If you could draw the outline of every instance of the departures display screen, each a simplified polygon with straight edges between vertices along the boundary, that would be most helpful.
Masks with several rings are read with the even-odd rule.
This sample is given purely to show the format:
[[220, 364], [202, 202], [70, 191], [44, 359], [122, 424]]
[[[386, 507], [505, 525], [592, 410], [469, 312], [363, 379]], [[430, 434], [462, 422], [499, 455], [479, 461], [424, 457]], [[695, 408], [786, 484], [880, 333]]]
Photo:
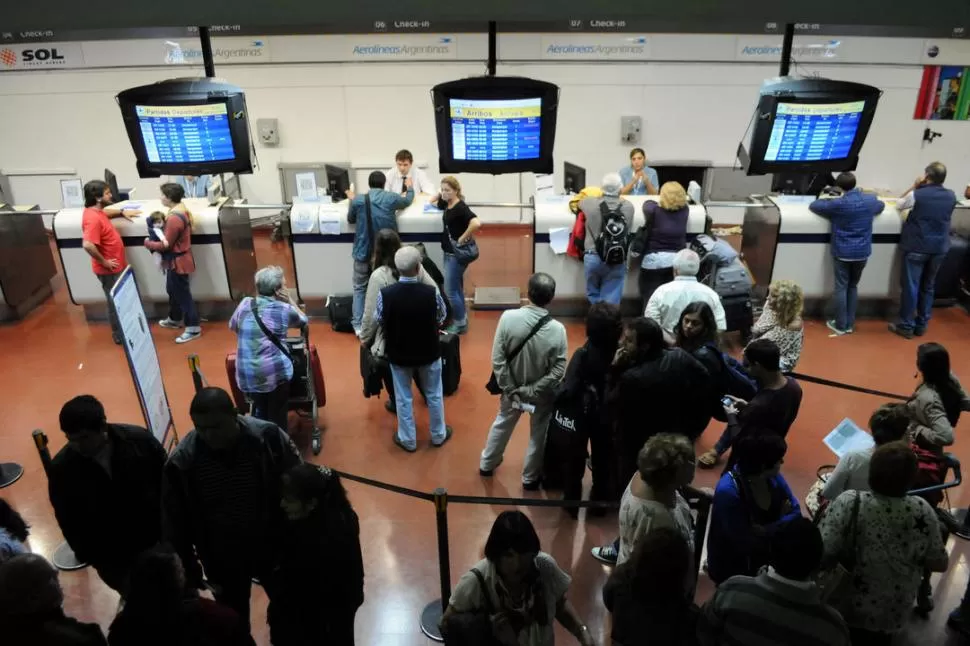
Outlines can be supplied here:
[[772, 130], [764, 158], [765, 162], [812, 162], [844, 159], [848, 157], [855, 141], [865, 104], [865, 101], [825, 104], [793, 103], [778, 103]]
[[211, 103], [201, 105], [179, 106], [162, 106], [136, 105], [135, 110], [148, 161], [154, 163], [196, 163], [228, 161], [236, 157], [231, 137], [228, 112], [225, 103]]

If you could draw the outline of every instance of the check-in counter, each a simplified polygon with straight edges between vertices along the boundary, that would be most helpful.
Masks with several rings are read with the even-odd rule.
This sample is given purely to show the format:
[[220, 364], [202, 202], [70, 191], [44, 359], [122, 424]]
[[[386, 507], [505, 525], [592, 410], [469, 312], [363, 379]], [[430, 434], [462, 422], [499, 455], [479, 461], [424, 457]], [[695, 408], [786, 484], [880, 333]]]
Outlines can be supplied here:
[[[322, 233], [320, 220], [314, 221], [308, 232], [299, 232], [301, 227], [294, 222], [295, 209], [290, 211], [288, 217], [297, 289], [300, 299], [305, 302], [310, 313], [317, 314], [328, 296], [351, 294], [353, 269], [352, 250], [356, 225], [349, 224], [347, 217], [350, 201], [344, 200], [338, 203], [318, 205], [325, 218], [334, 221], [331, 231], [325, 224]], [[441, 249], [442, 221], [442, 212], [427, 205], [429, 196], [419, 195], [409, 207], [399, 212], [397, 217], [398, 229], [402, 242], [406, 244], [423, 243], [430, 258], [443, 270], [443, 254]], [[365, 217], [362, 211], [360, 217]]]
[[[226, 318], [231, 314], [237, 301], [254, 291], [253, 282], [256, 266], [252, 235], [247, 213], [240, 209], [209, 205], [207, 199], [186, 199], [184, 203], [193, 215], [192, 249], [196, 270], [191, 279], [191, 290], [201, 315], [206, 318]], [[91, 259], [82, 246], [82, 208], [59, 210], [53, 221], [54, 236], [61, 259], [70, 298], [73, 303], [83, 306], [88, 320], [101, 320], [106, 313], [104, 295], [100, 284], [92, 270]], [[168, 297], [165, 287], [165, 276], [156, 262], [156, 256], [143, 246], [147, 234], [147, 216], [152, 212], [166, 210], [158, 200], [140, 200], [114, 205], [119, 207], [138, 208], [142, 213], [130, 222], [123, 217], [110, 220], [119, 232], [125, 245], [126, 258], [135, 275], [142, 301], [149, 316], [167, 315]]]
[[[808, 207], [814, 198], [805, 196], [758, 197], [752, 198], [752, 206], [747, 209], [743, 226], [744, 236], [742, 251], [762, 292], [773, 281], [785, 279], [794, 281], [802, 287], [808, 313], [821, 316], [833, 289], [833, 273], [831, 249], [831, 220], [810, 212]], [[895, 198], [886, 198], [884, 212], [874, 218], [872, 252], [858, 286], [859, 314], [863, 316], [886, 316], [890, 305], [898, 296], [898, 246], [904, 219], [895, 206]], [[959, 204], [953, 215], [953, 228], [958, 230], [970, 215], [969, 205]]]
[[[556, 313], [571, 315], [582, 313], [585, 309], [586, 298], [584, 268], [582, 262], [568, 255], [555, 253], [550, 245], [550, 230], [566, 228], [572, 229], [576, 217], [569, 208], [570, 196], [542, 196], [536, 198], [534, 226], [534, 271], [549, 273], [556, 281], [556, 298], [552, 307]], [[706, 208], [697, 204], [689, 206], [688, 239], [704, 232], [707, 225]], [[624, 287], [624, 309], [627, 301], [638, 304], [639, 299], [637, 275], [639, 268], [638, 261], [628, 272]], [[634, 231], [644, 224], [643, 205], [646, 200], [657, 201], [658, 196], [625, 196], [624, 198], [633, 204], [635, 213], [634, 222]]]
[[0, 321], [21, 319], [52, 294], [51, 280], [57, 273], [41, 214], [38, 206], [16, 206], [0, 205]]

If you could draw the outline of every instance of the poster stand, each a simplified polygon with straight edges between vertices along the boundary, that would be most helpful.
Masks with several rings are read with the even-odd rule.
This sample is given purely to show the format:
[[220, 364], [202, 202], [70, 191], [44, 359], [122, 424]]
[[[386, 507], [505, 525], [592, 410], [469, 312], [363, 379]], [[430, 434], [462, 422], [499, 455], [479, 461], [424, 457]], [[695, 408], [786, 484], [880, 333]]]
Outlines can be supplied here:
[[177, 444], [178, 438], [162, 377], [151, 328], [144, 311], [134, 275], [130, 266], [124, 270], [112, 289], [110, 295], [121, 330], [122, 341], [134, 385], [148, 429], [168, 451]]

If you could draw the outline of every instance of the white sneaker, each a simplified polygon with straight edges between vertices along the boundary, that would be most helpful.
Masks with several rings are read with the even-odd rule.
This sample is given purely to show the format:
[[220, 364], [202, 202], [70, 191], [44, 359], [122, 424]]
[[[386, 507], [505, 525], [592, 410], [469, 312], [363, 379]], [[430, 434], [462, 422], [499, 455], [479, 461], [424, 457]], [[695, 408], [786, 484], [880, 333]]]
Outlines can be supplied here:
[[183, 327], [183, 323], [180, 321], [175, 321], [171, 319], [166, 317], [158, 322], [160, 327], [171, 329], [179, 329]]
[[189, 330], [188, 329], [175, 339], [175, 343], [181, 344], [189, 342], [195, 339], [200, 337], [202, 333], [201, 329]]

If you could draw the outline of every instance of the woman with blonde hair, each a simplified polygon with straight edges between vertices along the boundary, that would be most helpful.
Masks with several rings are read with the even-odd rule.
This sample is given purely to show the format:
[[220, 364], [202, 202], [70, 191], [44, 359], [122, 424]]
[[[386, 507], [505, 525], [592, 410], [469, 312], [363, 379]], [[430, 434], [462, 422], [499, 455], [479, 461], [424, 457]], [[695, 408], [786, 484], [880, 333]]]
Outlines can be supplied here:
[[661, 285], [673, 280], [673, 263], [675, 254], [685, 248], [689, 213], [686, 191], [679, 182], [666, 182], [661, 187], [658, 201], [648, 200], [643, 203], [643, 212], [645, 220], [644, 229], [646, 236], [638, 282], [643, 311], [653, 292]]
[[779, 280], [771, 284], [768, 297], [761, 315], [751, 330], [752, 340], [763, 338], [773, 340], [777, 345], [781, 353], [780, 368], [782, 372], [790, 372], [794, 370], [800, 357], [803, 345], [804, 333], [802, 316], [803, 306], [803, 292], [799, 285], [789, 280]]
[[[457, 334], [464, 334], [467, 330], [468, 325], [463, 282], [464, 273], [468, 265], [474, 258], [469, 259], [468, 252], [474, 243], [474, 234], [481, 226], [481, 222], [464, 201], [460, 183], [454, 176], [442, 177], [439, 194], [431, 198], [431, 203], [443, 212], [443, 229], [441, 245], [444, 253], [445, 295], [450, 301], [453, 312], [453, 321], [447, 331]], [[477, 258], [477, 245], [474, 254]]]

